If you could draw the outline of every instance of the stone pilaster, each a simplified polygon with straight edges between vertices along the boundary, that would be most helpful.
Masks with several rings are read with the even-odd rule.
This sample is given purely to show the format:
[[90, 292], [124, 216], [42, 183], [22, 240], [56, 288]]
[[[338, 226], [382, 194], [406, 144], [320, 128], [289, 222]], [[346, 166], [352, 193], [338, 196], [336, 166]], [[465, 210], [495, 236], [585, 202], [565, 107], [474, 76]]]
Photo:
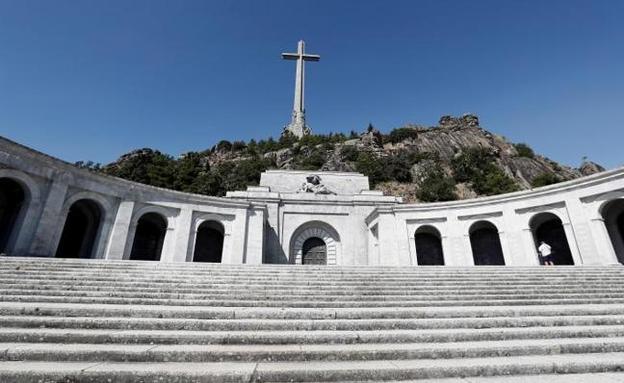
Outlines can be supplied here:
[[118, 208], [111, 232], [106, 252], [105, 259], [120, 260], [124, 257], [126, 247], [132, 245], [127, 243], [128, 241], [129, 231], [135, 204], [135, 201], [122, 201]]
[[65, 217], [60, 217], [71, 177], [67, 174], [63, 174], [53, 179], [44, 203], [43, 209], [30, 249], [30, 255], [53, 257], [55, 254], [56, 246], [63, 229], [59, 230], [59, 225], [65, 222]]

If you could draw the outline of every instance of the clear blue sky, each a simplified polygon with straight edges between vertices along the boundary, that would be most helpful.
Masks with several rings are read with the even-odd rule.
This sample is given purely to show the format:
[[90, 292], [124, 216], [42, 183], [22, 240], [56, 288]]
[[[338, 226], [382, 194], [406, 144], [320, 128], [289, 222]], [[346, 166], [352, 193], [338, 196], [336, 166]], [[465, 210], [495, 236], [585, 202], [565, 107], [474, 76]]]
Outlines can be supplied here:
[[174, 155], [187, 151], [207, 149], [220, 140], [278, 137], [291, 112], [295, 63], [280, 60], [280, 52], [295, 50], [298, 39], [305, 38], [309, 52], [321, 54], [321, 61], [307, 66], [306, 104], [308, 121], [314, 132], [363, 130], [370, 121], [383, 132], [410, 122], [433, 126], [443, 114], [478, 113], [483, 126], [516, 142], [525, 142], [552, 159], [577, 167], [583, 155], [610, 168], [624, 164], [624, 1], [533, 0], [450, 1], [338, 0], [230, 0], [226, 1], [88, 0], [0, 0], [0, 135], [69, 161], [88, 160], [105, 163], [134, 148], [152, 147]]

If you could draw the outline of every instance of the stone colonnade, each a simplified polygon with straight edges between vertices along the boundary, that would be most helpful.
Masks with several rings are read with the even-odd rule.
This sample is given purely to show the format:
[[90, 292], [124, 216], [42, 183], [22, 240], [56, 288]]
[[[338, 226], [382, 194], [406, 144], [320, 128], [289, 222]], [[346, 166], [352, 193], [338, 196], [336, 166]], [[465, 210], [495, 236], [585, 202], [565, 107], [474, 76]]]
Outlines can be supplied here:
[[[624, 168], [603, 173], [534, 190], [472, 200], [427, 204], [399, 205], [376, 209], [367, 219], [370, 241], [376, 244], [374, 253], [369, 254], [369, 264], [392, 265], [419, 265], [418, 259], [423, 259], [432, 252], [424, 242], [418, 245], [419, 233], [425, 231], [438, 238], [443, 256], [442, 265], [459, 266], [486, 264], [501, 264], [513, 266], [540, 265], [537, 247], [542, 240], [554, 249], [555, 263], [559, 265], [603, 265], [624, 263]], [[477, 244], [481, 240], [499, 242], [485, 245], [490, 251], [484, 257]], [[485, 259], [496, 252], [495, 246], [500, 246], [501, 263]], [[494, 232], [489, 240], [482, 237], [487, 231]], [[482, 228], [478, 234], [476, 228]]]
[[[81, 169], [0, 137], [0, 253], [17, 256], [72, 257], [118, 260], [137, 259], [177, 262], [207, 261], [230, 264], [301, 263], [305, 257], [306, 243], [324, 243], [315, 248], [328, 265], [442, 265], [453, 266], [485, 265], [533, 266], [540, 263], [535, 246], [542, 240], [554, 248], [555, 264], [604, 265], [624, 263], [624, 168], [533, 190], [472, 200], [427, 204], [402, 204], [399, 199], [366, 190], [335, 195], [319, 195], [272, 190], [270, 185], [228, 194], [229, 198], [207, 197], [147, 186]], [[326, 176], [339, 186], [343, 179], [360, 179], [362, 175], [330, 173]], [[296, 184], [302, 174], [283, 172], [269, 175]]]

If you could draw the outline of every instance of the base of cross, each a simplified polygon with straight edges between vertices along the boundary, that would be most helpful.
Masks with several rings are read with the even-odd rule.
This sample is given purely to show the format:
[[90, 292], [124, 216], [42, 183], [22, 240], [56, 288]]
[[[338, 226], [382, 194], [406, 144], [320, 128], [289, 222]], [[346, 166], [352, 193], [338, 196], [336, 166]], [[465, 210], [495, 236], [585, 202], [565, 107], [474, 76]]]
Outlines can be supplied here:
[[293, 114], [291, 123], [285, 126], [282, 133], [282, 136], [289, 133], [298, 138], [302, 138], [303, 137], [311, 134], [311, 129], [307, 125], [305, 121], [305, 114], [302, 112], [293, 111]]

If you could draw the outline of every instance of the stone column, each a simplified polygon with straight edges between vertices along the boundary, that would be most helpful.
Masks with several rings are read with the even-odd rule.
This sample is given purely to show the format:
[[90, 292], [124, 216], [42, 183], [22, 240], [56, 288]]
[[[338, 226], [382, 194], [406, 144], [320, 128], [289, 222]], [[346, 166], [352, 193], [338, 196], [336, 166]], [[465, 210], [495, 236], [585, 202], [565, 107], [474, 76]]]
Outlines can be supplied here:
[[[570, 224], [569, 231], [566, 227], [566, 236], [570, 232], [569, 242], [574, 242], [577, 253], [572, 252], [574, 258], [575, 264], [601, 264], [600, 256], [597, 252], [596, 240], [593, 237], [589, 219], [586, 214], [585, 205], [575, 195], [569, 200], [566, 203]], [[572, 243], [570, 247], [573, 250]], [[579, 263], [576, 262], [578, 258]]]
[[401, 265], [399, 247], [399, 241], [401, 240], [399, 237], [396, 223], [396, 219], [392, 211], [383, 209], [383, 212], [380, 208], [378, 220], [378, 231], [379, 239], [380, 265]]
[[10, 254], [18, 256], [26, 256], [30, 255], [30, 248], [33, 242], [33, 239], [37, 229], [37, 224], [39, 221], [39, 217], [42, 212], [42, 207], [40, 199], [30, 201], [22, 218], [21, 218], [19, 226], [15, 226], [18, 230]]
[[540, 265], [538, 255], [532, 230], [528, 227], [522, 228], [522, 243], [524, 250], [524, 260], [523, 265]]
[[55, 255], [56, 247], [61, 232], [58, 230], [59, 222], [64, 222], [66, 217], [60, 217], [71, 177], [69, 175], [63, 174], [53, 180], [44, 203], [43, 209], [30, 249], [30, 255], [52, 257]]
[[571, 252], [573, 260], [575, 265], [580, 265], [584, 264], [584, 260], [580, 253], [575, 233], [571, 223], [566, 221], [563, 226], [566, 236]]
[[590, 226], [596, 243], [598, 256], [596, 260], [598, 264], [620, 264], [616, 252], [616, 250], [608, 230], [605, 220], [601, 217], [591, 219]]
[[160, 257], [160, 262], [171, 262], [171, 260], [174, 256], [175, 252], [175, 236], [176, 232], [174, 224], [174, 220], [169, 217], [168, 220], [168, 226], [166, 230], [165, 235], [163, 242], [163, 245]]
[[246, 240], [245, 257], [242, 263], [259, 265], [263, 263], [263, 246], [265, 219], [264, 213], [265, 213], [264, 209], [256, 207], [252, 207], [248, 209], [247, 222], [247, 233]]
[[134, 201], [122, 201], [119, 205], [109, 239], [107, 249], [105, 255], [105, 259], [116, 260], [120, 260], [124, 258], [125, 250], [127, 246], [132, 246], [128, 243], [129, 231], [134, 209], [135, 203]]
[[173, 229], [173, 249], [167, 254], [163, 253], [161, 260], [163, 262], [186, 262], [189, 249], [192, 245], [190, 242], [191, 232], [195, 228], [192, 228], [193, 210], [191, 209], [182, 209], [175, 220], [175, 226]]
[[405, 265], [417, 265], [417, 258], [415, 252], [413, 255], [413, 259], [410, 250], [410, 242], [414, 243], [413, 234], [411, 235], [408, 233], [406, 220], [395, 216], [396, 234], [398, 242], [397, 245], [399, 253], [399, 258], [400, 264]]
[[445, 263], [445, 265], [452, 266], [469, 266], [474, 265], [469, 235], [463, 231], [465, 225], [456, 218], [458, 217], [449, 214], [446, 226], [448, 233], [444, 239], [443, 237], [443, 248]]
[[222, 264], [240, 264], [244, 263], [245, 246], [247, 229], [247, 210], [239, 209], [236, 213], [235, 220], [228, 225], [231, 231], [226, 230], [224, 238], [224, 249], [222, 259]]

